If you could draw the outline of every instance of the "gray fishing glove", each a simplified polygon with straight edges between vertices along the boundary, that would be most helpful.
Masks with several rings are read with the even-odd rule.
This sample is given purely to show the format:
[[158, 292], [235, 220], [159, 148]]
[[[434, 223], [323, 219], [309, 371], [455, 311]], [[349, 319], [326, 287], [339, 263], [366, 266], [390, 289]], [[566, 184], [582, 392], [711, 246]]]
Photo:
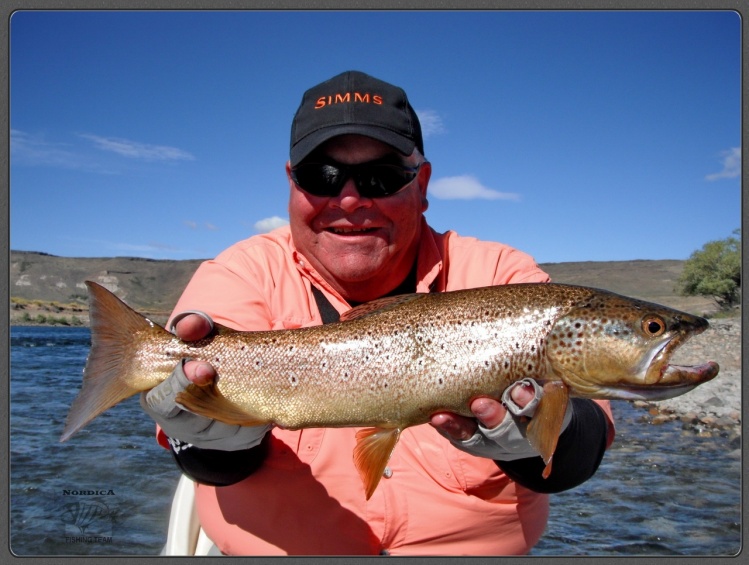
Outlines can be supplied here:
[[[539, 452], [534, 449], [526, 437], [526, 430], [528, 423], [520, 420], [521, 416], [532, 417], [543, 394], [543, 388], [533, 379], [524, 379], [513, 384], [505, 390], [502, 396], [502, 401], [507, 409], [507, 414], [499, 425], [492, 429], [488, 429], [480, 424], [472, 437], [463, 441], [453, 439], [444, 434], [456, 448], [472, 455], [503, 461], [509, 461], [540, 456]], [[534, 398], [524, 408], [520, 408], [512, 399], [510, 393], [516, 386], [532, 385], [535, 392]], [[572, 403], [568, 403], [562, 427], [562, 432], [567, 427], [572, 417]]]
[[[175, 402], [176, 395], [186, 389], [191, 383], [184, 373], [183, 366], [188, 359], [183, 359], [175, 368], [170, 377], [149, 391], [141, 394], [140, 403], [142, 407], [156, 422], [168, 437], [199, 448], [229, 451], [249, 449], [258, 445], [271, 426], [243, 426], [228, 424], [190, 412]], [[205, 313], [190, 310], [175, 317], [171, 327], [173, 332], [177, 321], [188, 314], [197, 314], [206, 318], [213, 328], [213, 322]]]

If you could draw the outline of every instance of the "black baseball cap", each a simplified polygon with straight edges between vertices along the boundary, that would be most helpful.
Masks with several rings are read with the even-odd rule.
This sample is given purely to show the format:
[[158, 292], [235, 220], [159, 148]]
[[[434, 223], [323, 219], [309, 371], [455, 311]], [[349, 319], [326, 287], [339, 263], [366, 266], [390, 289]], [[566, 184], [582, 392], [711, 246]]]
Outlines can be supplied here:
[[296, 165], [322, 143], [336, 136], [346, 134], [358, 134], [368, 136], [390, 145], [403, 154], [410, 155], [416, 146], [423, 155], [423, 142], [420, 122], [403, 89], [361, 72], [352, 70], [340, 74], [307, 90], [293, 120], [291, 129], [290, 160], [292, 166]]

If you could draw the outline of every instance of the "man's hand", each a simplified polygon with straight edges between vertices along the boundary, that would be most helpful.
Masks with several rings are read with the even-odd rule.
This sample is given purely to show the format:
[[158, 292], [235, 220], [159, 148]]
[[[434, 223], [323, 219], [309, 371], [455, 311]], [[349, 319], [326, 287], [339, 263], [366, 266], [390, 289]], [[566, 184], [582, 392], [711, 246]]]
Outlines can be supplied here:
[[[464, 417], [453, 413], [439, 413], [432, 416], [430, 423], [457, 448], [472, 455], [502, 461], [509, 461], [540, 456], [526, 438], [526, 428], [543, 394], [543, 389], [531, 379], [524, 379], [511, 385], [503, 395], [503, 402], [485, 397], [476, 398], [470, 403], [470, 408], [475, 418]], [[572, 416], [572, 404], [569, 403], [561, 431], [566, 428]], [[512, 414], [508, 414], [508, 410], [502, 402], [512, 407]]]
[[[500, 425], [505, 418], [507, 410], [499, 401], [485, 397], [476, 398], [471, 404], [470, 408], [476, 418], [469, 418], [451, 413], [438, 413], [433, 416], [430, 423], [436, 428], [455, 440], [468, 440], [475, 434], [480, 422], [485, 428], [492, 429]], [[510, 394], [510, 398], [522, 409], [534, 399], [535, 391], [532, 386], [523, 384], [514, 388]]]
[[[195, 341], [205, 338], [212, 330], [212, 325], [208, 318], [201, 315], [191, 313], [178, 320], [174, 327], [174, 331], [179, 338], [183, 341]], [[184, 373], [188, 380], [198, 385], [206, 385], [215, 379], [217, 375], [214, 367], [209, 363], [201, 361], [187, 361], [183, 366]]]
[[[214, 367], [205, 361], [183, 360], [175, 368], [171, 376], [151, 390], [141, 395], [141, 406], [155, 421], [169, 438], [200, 448], [227, 451], [234, 451], [252, 448], [259, 444], [271, 425], [245, 427], [225, 423], [187, 411], [175, 401], [178, 394], [184, 391], [192, 384], [203, 386], [209, 384], [218, 376]], [[213, 328], [212, 320], [206, 314], [185, 313], [176, 317], [172, 329], [182, 341], [195, 341], [203, 338], [210, 334]]]

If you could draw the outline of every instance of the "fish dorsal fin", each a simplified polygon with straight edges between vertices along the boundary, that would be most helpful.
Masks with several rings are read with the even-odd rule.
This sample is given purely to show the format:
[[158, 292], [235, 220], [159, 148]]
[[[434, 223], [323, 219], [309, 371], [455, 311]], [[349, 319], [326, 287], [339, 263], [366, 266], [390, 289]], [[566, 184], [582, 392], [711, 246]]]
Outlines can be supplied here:
[[531, 444], [541, 455], [546, 465], [542, 475], [545, 479], [549, 477], [551, 471], [552, 459], [563, 424], [569, 398], [567, 386], [560, 381], [546, 382], [543, 388], [543, 395], [527, 428], [527, 437]]
[[410, 293], [377, 299], [357, 306], [346, 312], [341, 315], [340, 321], [349, 321], [361, 318], [380, 312], [386, 311], [419, 298], [425, 295], [425, 293]]
[[383, 474], [394, 448], [398, 441], [401, 429], [397, 428], [384, 429], [380, 428], [365, 428], [356, 433], [357, 442], [354, 451], [354, 461], [364, 485], [367, 501], [372, 496]]
[[231, 334], [238, 333], [238, 330], [233, 329], [213, 321], [213, 335], [227, 335]]

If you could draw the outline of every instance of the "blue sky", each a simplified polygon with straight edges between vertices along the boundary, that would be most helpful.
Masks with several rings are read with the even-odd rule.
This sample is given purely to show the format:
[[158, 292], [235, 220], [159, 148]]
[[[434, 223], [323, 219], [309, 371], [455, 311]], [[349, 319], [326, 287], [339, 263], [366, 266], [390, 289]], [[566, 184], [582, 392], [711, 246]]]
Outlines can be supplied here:
[[358, 69], [403, 87], [421, 118], [425, 134], [425, 152], [433, 167], [427, 218], [435, 229], [509, 243], [545, 262], [686, 258], [708, 241], [728, 237], [740, 224], [741, 56], [740, 16], [729, 11], [551, 12], [203, 12], [156, 11], [130, 12], [20, 11], [10, 20], [10, 248], [76, 257], [117, 255], [177, 259], [210, 258], [232, 244], [287, 219], [288, 186], [285, 174], [291, 120], [305, 89], [347, 69]]

